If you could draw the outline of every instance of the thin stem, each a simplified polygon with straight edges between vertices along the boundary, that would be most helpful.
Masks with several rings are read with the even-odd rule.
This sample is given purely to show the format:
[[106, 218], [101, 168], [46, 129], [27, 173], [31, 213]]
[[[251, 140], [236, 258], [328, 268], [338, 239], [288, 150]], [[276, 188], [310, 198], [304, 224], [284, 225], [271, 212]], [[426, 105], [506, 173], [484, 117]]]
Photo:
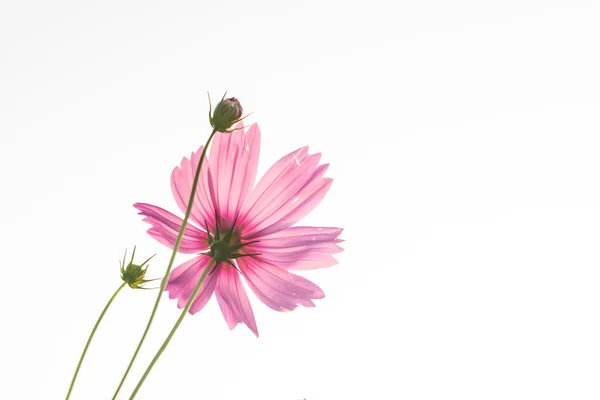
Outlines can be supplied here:
[[114, 293], [108, 301], [96, 322], [91, 332], [81, 355], [72, 379], [70, 385], [66, 398], [66, 400], [69, 399], [81, 366], [91, 342], [99, 325], [108, 309], [117, 295], [125, 285], [127, 283], [123, 282]]
[[127, 377], [147, 335], [154, 318], [163, 293], [166, 287], [174, 261], [180, 245], [188, 220], [190, 216], [202, 165], [206, 154], [207, 149], [217, 130], [214, 128], [203, 149], [197, 168], [194, 178], [187, 209], [177, 238], [173, 250], [166, 272], [162, 280], [158, 294], [152, 311], [145, 329], [136, 349], [124, 374], [116, 390], [112, 399], [115, 400]]
[[141, 387], [146, 378], [157, 361], [168, 345], [182, 321], [189, 310], [193, 301], [196, 297], [203, 283], [215, 260], [212, 257], [205, 269], [188, 300], [178, 319], [167, 337], [159, 349], [144, 373], [131, 395], [129, 400], [135, 399], [134, 398]]

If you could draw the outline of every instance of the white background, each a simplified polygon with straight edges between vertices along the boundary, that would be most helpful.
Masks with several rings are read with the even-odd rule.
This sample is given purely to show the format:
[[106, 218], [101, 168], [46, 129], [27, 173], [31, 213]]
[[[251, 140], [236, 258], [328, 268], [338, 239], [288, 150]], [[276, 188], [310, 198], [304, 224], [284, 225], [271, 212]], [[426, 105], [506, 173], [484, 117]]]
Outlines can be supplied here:
[[[344, 250], [336, 267], [302, 274], [322, 287], [327, 296], [314, 307], [280, 315], [250, 296], [261, 335], [258, 340], [244, 325], [229, 331], [214, 298], [201, 313], [187, 318], [137, 398], [142, 399], [291, 400], [388, 399], [600, 399], [600, 189], [600, 72], [600, 4], [596, 1], [367, 1], [186, 1], [182, 2], [128, 1], [4, 1], [0, 7], [0, 268], [0, 399], [63, 399], [83, 344], [102, 307], [119, 284], [118, 260], [137, 243], [140, 259], [155, 253], [149, 277], [161, 276], [171, 252], [150, 238], [132, 203], [146, 201], [176, 211], [169, 180], [173, 167], [205, 141], [209, 132], [206, 91], [219, 98], [225, 90], [239, 98], [263, 132], [259, 174], [283, 155], [307, 143], [332, 165], [327, 173], [335, 181], [326, 199], [302, 224], [344, 227]], [[82, 369], [72, 399], [110, 399], [143, 328], [157, 292], [123, 290], [101, 326]], [[125, 399], [179, 313], [174, 303], [165, 297], [151, 335], [122, 394]]]

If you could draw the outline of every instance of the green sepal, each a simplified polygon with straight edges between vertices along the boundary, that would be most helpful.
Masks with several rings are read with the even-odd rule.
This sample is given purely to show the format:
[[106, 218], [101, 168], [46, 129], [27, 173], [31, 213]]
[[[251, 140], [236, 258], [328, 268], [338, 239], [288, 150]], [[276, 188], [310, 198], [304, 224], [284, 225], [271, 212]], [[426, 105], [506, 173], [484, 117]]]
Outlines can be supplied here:
[[144, 279], [149, 265], [146, 264], [156, 255], [151, 256], [147, 259], [140, 265], [134, 264], [134, 260], [136, 247], [134, 246], [131, 258], [128, 264], [126, 266], [127, 251], [126, 249], [125, 254], [123, 260], [120, 264], [121, 279], [130, 287], [134, 289], [149, 289], [141, 286], [149, 282], [157, 280], [158, 279], [149, 279], [151, 280]]

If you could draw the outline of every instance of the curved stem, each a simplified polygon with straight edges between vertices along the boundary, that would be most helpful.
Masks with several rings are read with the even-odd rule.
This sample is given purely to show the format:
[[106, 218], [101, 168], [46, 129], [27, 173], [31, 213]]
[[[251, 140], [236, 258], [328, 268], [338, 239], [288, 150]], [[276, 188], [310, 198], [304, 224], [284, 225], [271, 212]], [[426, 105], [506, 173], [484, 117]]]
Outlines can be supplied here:
[[66, 399], [67, 400], [69, 399], [72, 391], [81, 366], [91, 342], [99, 325], [108, 309], [117, 295], [125, 285], [127, 283], [123, 282], [114, 293], [109, 300], [101, 313], [94, 326], [91, 332], [81, 355], [75, 371], [67, 394]]
[[116, 390], [112, 399], [115, 400], [126, 379], [146, 337], [154, 318], [163, 293], [166, 287], [175, 258], [176, 254], [178, 251], [191, 211], [199, 179], [201, 169], [206, 153], [207, 149], [217, 130], [214, 128], [203, 149], [197, 168], [194, 178], [187, 209], [177, 238], [173, 250], [166, 272], [162, 280], [158, 294], [152, 311], [145, 329], [136, 349], [124, 374]]
[[138, 383], [128, 400], [133, 400], [146, 378], [157, 361], [168, 345], [175, 333], [184, 318], [203, 283], [215, 260], [212, 258], [209, 262], [189, 298], [178, 319], [167, 337], [157, 352]]

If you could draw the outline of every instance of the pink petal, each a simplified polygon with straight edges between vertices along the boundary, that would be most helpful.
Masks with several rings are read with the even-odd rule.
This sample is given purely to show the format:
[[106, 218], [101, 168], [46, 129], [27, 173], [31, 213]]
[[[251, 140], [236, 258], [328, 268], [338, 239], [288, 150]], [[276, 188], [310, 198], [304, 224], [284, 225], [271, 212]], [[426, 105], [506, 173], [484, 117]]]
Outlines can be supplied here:
[[[241, 129], [229, 134], [217, 133], [213, 141], [210, 153], [209, 163], [216, 203], [218, 207], [219, 216], [227, 221], [231, 222], [241, 207], [243, 201], [255, 183], [260, 149], [260, 130], [257, 124], [253, 124], [247, 131]], [[242, 125], [240, 122], [236, 127], [240, 129]]]
[[[161, 243], [173, 249], [177, 237], [183, 221], [182, 219], [167, 211], [159, 207], [153, 205], [142, 203], [135, 203], [134, 207], [141, 211], [139, 214], [145, 216], [144, 221], [149, 223], [153, 226], [146, 231], [155, 239]], [[195, 253], [206, 250], [208, 247], [207, 234], [202, 231], [187, 223], [179, 248], [179, 252], [184, 253]]]
[[[270, 202], [277, 199], [286, 189], [290, 190], [289, 186], [291, 185], [293, 189], [297, 183], [297, 178], [302, 176], [302, 173], [318, 164], [318, 155], [309, 159], [310, 163], [306, 162], [308, 155], [308, 147], [303, 147], [283, 157], [272, 166], [259, 181], [247, 200], [244, 205], [245, 212], [251, 212], [253, 219], [267, 213], [265, 210]], [[282, 182], [287, 183], [287, 186], [277, 186], [276, 184]]]
[[[208, 155], [202, 167], [190, 218], [201, 227], [208, 225], [209, 229], [214, 229], [216, 215], [226, 221], [225, 225], [232, 221], [255, 182], [260, 148], [260, 129], [254, 124], [246, 131], [240, 130], [229, 134], [217, 133], [214, 138]], [[189, 158], [183, 158], [180, 166], [175, 168], [171, 177], [171, 185], [173, 194], [178, 205], [182, 212], [186, 211], [197, 166], [200, 159], [203, 146]]]
[[253, 312], [248, 298], [238, 273], [234, 268], [227, 264], [222, 263], [218, 268], [218, 283], [215, 291], [218, 302], [224, 317], [230, 329], [232, 329], [239, 323], [244, 323], [258, 337], [258, 331]]
[[[196, 170], [203, 150], [203, 145], [196, 152], [192, 153], [190, 159], [184, 157], [181, 162], [180, 166], [174, 169], [171, 176], [171, 187], [174, 198], [182, 213], [186, 212], [190, 196]], [[190, 219], [199, 226], [204, 227], [206, 222], [211, 228], [214, 223], [215, 208], [208, 186], [209, 173], [208, 169], [209, 165], [208, 158], [203, 163], [201, 170], [190, 217]]]
[[248, 200], [245, 204], [243, 213], [244, 237], [250, 239], [271, 234], [291, 226], [297, 222], [316, 207], [328, 190], [331, 184], [331, 179], [323, 177], [328, 165], [318, 166], [320, 154], [308, 155], [307, 147], [296, 150], [281, 159], [270, 168], [250, 195]]
[[251, 257], [242, 257], [237, 260], [240, 268], [249, 286], [258, 298], [267, 306], [277, 311], [290, 311], [295, 309], [299, 305], [307, 307], [314, 307], [313, 299], [320, 299], [325, 297], [324, 293], [317, 285], [302, 277], [291, 273], [277, 266], [264, 262], [259, 261]]
[[329, 227], [295, 226], [261, 238], [259, 243], [267, 245], [271, 248], [284, 248], [296, 246], [301, 246], [324, 242], [339, 243], [344, 241], [338, 238], [343, 231], [342, 228]]
[[[198, 256], [187, 261], [174, 269], [171, 273], [166, 289], [169, 293], [169, 298], [173, 299], [178, 298], [178, 308], [184, 308], [210, 259], [208, 256]], [[190, 314], [194, 314], [202, 309], [206, 304], [212, 295], [214, 291], [217, 280], [214, 274], [208, 274], [205, 279], [198, 293], [189, 310]]]
[[291, 227], [265, 237], [261, 237], [259, 242], [251, 245], [245, 252], [261, 254], [254, 258], [288, 269], [295, 270], [304, 270], [328, 267], [337, 264], [337, 260], [331, 255], [344, 250], [336, 243], [343, 242], [338, 237], [343, 230], [339, 228], [315, 227]]
[[258, 237], [271, 234], [287, 228], [295, 224], [311, 212], [322, 200], [328, 191], [332, 183], [332, 179], [326, 178], [312, 182], [304, 188], [294, 199], [287, 203], [285, 203], [272, 214], [269, 220], [264, 222], [265, 228], [254, 233], [253, 237]]

